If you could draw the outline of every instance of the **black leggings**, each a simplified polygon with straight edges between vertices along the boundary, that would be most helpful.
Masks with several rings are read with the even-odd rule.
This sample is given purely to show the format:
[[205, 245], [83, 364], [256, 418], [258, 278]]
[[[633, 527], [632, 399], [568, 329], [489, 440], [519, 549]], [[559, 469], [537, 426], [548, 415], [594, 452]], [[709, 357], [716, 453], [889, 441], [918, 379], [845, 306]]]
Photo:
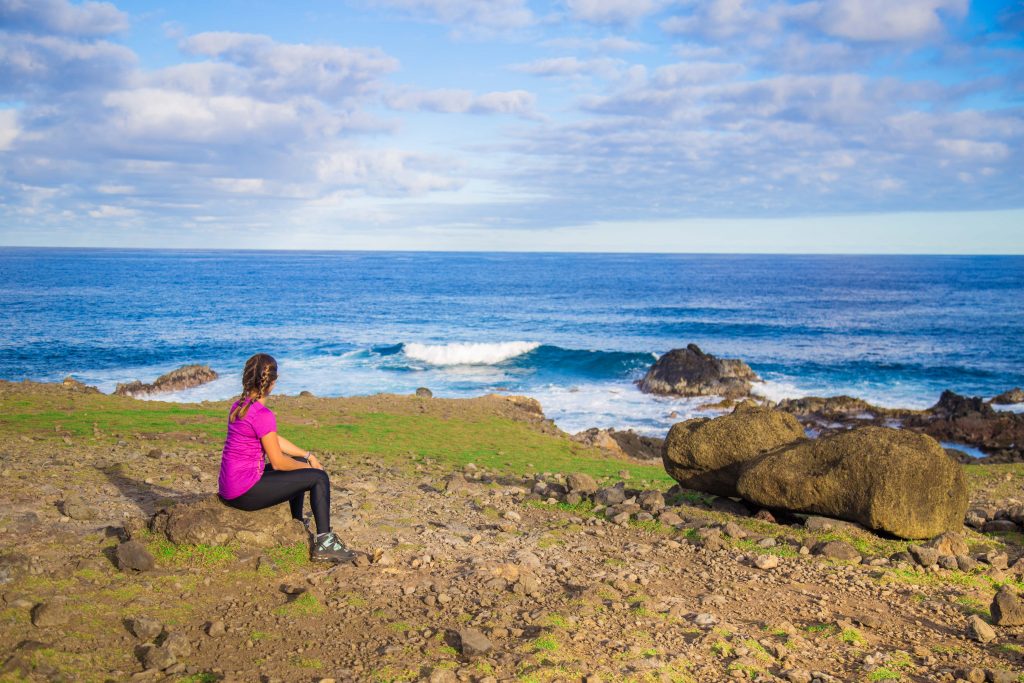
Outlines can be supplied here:
[[310, 505], [312, 509], [318, 534], [330, 532], [330, 489], [328, 476], [324, 470], [310, 468], [282, 471], [275, 470], [266, 465], [262, 476], [249, 490], [236, 498], [223, 500], [225, 504], [241, 510], [252, 511], [263, 509], [288, 501], [290, 505], [292, 517], [299, 520], [303, 519], [303, 493], [310, 491]]

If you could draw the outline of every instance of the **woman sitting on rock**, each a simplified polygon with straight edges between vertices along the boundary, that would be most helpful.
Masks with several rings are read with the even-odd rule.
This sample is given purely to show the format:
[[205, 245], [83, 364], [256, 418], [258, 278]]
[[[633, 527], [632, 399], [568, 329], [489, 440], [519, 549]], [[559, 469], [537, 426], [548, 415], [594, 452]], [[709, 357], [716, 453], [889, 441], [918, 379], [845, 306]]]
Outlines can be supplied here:
[[[311, 556], [312, 560], [349, 561], [355, 556], [338, 538], [330, 528], [330, 487], [328, 475], [313, 453], [299, 448], [277, 433], [276, 416], [265, 404], [277, 381], [277, 362], [269, 355], [260, 353], [249, 358], [245, 365], [242, 378], [243, 395], [231, 406], [219, 477], [219, 496], [228, 506], [247, 511], [260, 510], [288, 501], [293, 519], [303, 520], [303, 497], [308, 490], [317, 532], [312, 545]], [[264, 454], [270, 463], [264, 466]]]

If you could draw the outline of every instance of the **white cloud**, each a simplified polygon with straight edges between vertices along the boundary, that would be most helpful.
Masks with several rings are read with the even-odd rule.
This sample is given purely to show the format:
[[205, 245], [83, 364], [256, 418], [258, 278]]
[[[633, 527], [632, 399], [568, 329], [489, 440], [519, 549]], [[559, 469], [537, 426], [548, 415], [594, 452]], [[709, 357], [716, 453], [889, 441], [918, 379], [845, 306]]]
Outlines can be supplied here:
[[1009, 147], [1001, 142], [985, 142], [968, 139], [938, 139], [937, 144], [943, 150], [959, 157], [985, 161], [1001, 161], [1007, 158], [1011, 153]]
[[959, 19], [966, 15], [968, 8], [968, 0], [828, 0], [822, 3], [818, 23], [830, 35], [857, 41], [914, 41], [933, 36], [941, 32], [943, 28], [943, 15]]
[[375, 5], [408, 11], [416, 15], [422, 15], [448, 24], [466, 24], [495, 30], [516, 29], [525, 27], [534, 23], [536, 18], [524, 0], [370, 0]]
[[638, 52], [651, 49], [651, 45], [647, 43], [631, 40], [621, 36], [609, 36], [601, 38], [561, 38], [544, 41], [543, 46], [561, 50], [584, 50], [603, 53], [614, 52]]
[[386, 104], [393, 109], [409, 111], [429, 111], [443, 113], [507, 114], [528, 118], [535, 118], [536, 95], [524, 90], [488, 92], [477, 96], [470, 91], [454, 89], [438, 89], [419, 91], [408, 90], [394, 92], [383, 97]]
[[665, 4], [664, 0], [565, 0], [566, 5], [572, 17], [579, 20], [596, 23], [633, 23], [660, 10]]
[[376, 79], [399, 68], [397, 60], [376, 49], [360, 49], [329, 45], [288, 44], [277, 42], [263, 35], [223, 32], [197, 34], [183, 41], [182, 46], [187, 52], [218, 59], [246, 70], [262, 93], [280, 95], [301, 94], [333, 99], [361, 94], [371, 87]]
[[102, 36], [118, 32], [128, 28], [128, 17], [111, 3], [105, 2], [86, 2], [81, 5], [73, 5], [66, 0], [0, 0], [0, 25], [8, 30], [50, 33], [79, 36]]
[[17, 110], [11, 109], [0, 109], [0, 151], [4, 151], [10, 149], [21, 131], [18, 122], [18, 114]]
[[609, 58], [602, 58], [583, 60], [573, 56], [542, 59], [527, 63], [511, 65], [511, 70], [532, 75], [544, 77], [575, 77], [587, 75], [594, 75], [609, 79], [618, 76], [625, 63], [621, 60]]

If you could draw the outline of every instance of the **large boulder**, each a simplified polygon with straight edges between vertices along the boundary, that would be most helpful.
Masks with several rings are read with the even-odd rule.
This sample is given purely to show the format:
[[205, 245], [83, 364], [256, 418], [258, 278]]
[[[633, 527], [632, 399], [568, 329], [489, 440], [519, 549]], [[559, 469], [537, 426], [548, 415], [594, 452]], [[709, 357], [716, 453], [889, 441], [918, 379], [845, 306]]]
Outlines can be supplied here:
[[258, 511], [243, 511], [227, 506], [217, 496], [209, 496], [192, 502], [183, 502], [158, 512], [151, 521], [150, 527], [155, 532], [164, 534], [174, 544], [194, 544], [221, 545], [236, 542], [242, 545], [258, 547], [271, 547], [277, 545], [289, 545], [309, 539], [302, 522], [292, 519], [288, 504], [282, 504]]
[[218, 378], [218, 374], [208, 366], [200, 365], [187, 365], [178, 368], [159, 377], [151, 384], [145, 384], [138, 380], [127, 383], [118, 383], [113, 394], [134, 397], [166, 392], [178, 391], [207, 383]]
[[749, 462], [741, 469], [735, 489], [746, 500], [764, 506], [825, 515], [858, 522], [872, 529], [911, 539], [933, 537], [946, 531], [961, 529], [968, 504], [968, 490], [961, 466], [948, 456], [935, 440], [925, 435], [882, 427], [863, 427], [814, 440], [800, 440]]
[[745, 362], [737, 359], [723, 359], [704, 353], [696, 344], [690, 344], [684, 349], [673, 349], [659, 358], [638, 383], [642, 392], [666, 395], [687, 396], [718, 395], [728, 398], [737, 398], [749, 395], [752, 383], [762, 381]]
[[670, 429], [664, 444], [662, 453], [664, 468], [682, 487], [708, 492], [720, 496], [735, 497], [739, 495], [735, 485], [742, 465], [753, 458], [804, 437], [804, 432], [797, 420], [791, 414], [771, 409], [741, 407], [730, 414], [713, 419], [697, 418], [676, 424]]

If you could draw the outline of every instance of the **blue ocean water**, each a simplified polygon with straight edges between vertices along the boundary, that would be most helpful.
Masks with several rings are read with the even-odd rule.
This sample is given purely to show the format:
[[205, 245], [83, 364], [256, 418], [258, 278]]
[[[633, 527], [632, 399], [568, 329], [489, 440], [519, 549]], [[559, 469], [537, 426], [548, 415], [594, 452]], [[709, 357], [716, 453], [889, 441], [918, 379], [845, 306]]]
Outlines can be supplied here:
[[888, 406], [927, 407], [948, 387], [962, 394], [990, 396], [1024, 382], [1024, 257], [584, 254], [93, 250], [1, 248], [0, 253], [0, 379], [58, 381], [69, 374], [109, 392], [121, 381], [150, 380], [185, 363], [210, 364], [223, 378], [208, 385], [161, 398], [173, 400], [222, 399], [238, 393], [243, 361], [258, 350], [273, 354], [281, 365], [278, 391], [333, 396], [387, 392], [408, 393], [423, 385], [444, 397], [473, 396], [495, 391], [534, 395], [562, 428], [572, 431], [592, 426], [630, 427], [657, 434], [682, 417], [705, 413], [700, 399], [661, 399], [641, 394], [634, 385], [659, 354], [693, 342], [715, 355], [743, 358], [767, 381], [757, 390], [770, 397], [849, 394]]

